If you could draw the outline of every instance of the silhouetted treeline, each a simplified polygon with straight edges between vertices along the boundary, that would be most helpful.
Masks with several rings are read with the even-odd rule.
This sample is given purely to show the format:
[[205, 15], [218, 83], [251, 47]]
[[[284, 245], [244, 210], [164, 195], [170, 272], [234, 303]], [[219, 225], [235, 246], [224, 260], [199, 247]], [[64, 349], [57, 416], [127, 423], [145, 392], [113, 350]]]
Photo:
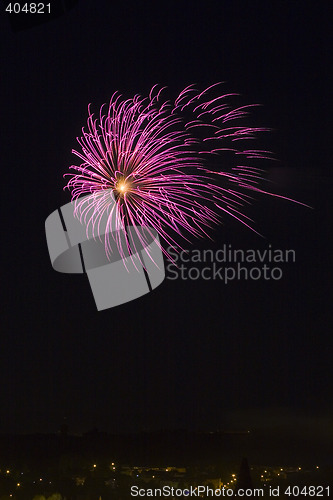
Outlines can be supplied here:
[[45, 468], [53, 467], [63, 455], [81, 456], [81, 461], [94, 462], [113, 461], [119, 463], [147, 465], [152, 464], [159, 466], [167, 463], [180, 466], [198, 463], [211, 463], [221, 459], [224, 455], [229, 458], [234, 454], [236, 458], [247, 446], [249, 439], [248, 434], [203, 433], [178, 430], [174, 431], [144, 432], [136, 434], [120, 435], [114, 435], [96, 431], [87, 432], [81, 436], [57, 434], [9, 435], [0, 435], [0, 467], [32, 467], [36, 465], [39, 469], [41, 463]]

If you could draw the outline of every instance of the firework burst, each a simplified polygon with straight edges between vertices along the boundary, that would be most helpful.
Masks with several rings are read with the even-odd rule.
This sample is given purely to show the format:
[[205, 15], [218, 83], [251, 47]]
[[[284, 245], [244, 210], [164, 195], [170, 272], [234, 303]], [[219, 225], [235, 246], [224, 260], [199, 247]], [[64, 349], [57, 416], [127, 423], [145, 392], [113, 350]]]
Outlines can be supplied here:
[[[111, 239], [116, 240], [121, 254], [124, 255], [124, 240], [119, 234], [125, 235], [125, 247], [130, 248], [126, 227], [153, 229], [160, 236], [162, 249], [166, 254], [165, 245], [171, 245], [180, 250], [182, 240], [209, 235], [211, 227], [221, 222], [223, 215], [231, 216], [253, 230], [253, 222], [244, 212], [245, 205], [251, 203], [254, 192], [265, 192], [258, 188], [264, 171], [252, 165], [255, 160], [270, 157], [268, 152], [240, 147], [265, 129], [240, 125], [241, 119], [248, 114], [250, 106], [232, 108], [229, 103], [232, 94], [225, 94], [212, 97], [217, 84], [201, 92], [192, 85], [183, 90], [174, 101], [161, 99], [162, 90], [155, 85], [146, 99], [138, 95], [124, 101], [117, 93], [113, 95], [108, 106], [102, 106], [98, 117], [94, 117], [89, 108], [87, 130], [82, 130], [82, 137], [77, 139], [81, 149], [72, 151], [81, 161], [81, 165], [71, 165], [70, 179], [67, 185], [75, 202], [75, 214], [86, 226], [87, 234], [104, 239], [106, 252], [109, 257], [112, 251]], [[233, 155], [234, 166], [227, 168], [226, 155]], [[213, 170], [212, 163], [218, 166]]]

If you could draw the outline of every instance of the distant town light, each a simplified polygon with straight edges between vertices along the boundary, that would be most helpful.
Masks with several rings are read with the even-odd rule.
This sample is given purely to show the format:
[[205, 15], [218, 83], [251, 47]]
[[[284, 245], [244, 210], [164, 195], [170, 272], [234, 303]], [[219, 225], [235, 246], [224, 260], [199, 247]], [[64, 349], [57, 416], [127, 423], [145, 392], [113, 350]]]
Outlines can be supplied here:
[[298, 470], [301, 470], [301, 467], [299, 467]]
[[114, 466], [116, 464], [112, 462], [111, 465]]
[[20, 483], [17, 483], [17, 487], [20, 487]]
[[93, 464], [93, 467], [96, 468], [98, 466], [95, 464]]
[[6, 470], [6, 473], [9, 474], [10, 472], [10, 470]]
[[316, 469], [319, 469], [319, 466], [316, 466]]

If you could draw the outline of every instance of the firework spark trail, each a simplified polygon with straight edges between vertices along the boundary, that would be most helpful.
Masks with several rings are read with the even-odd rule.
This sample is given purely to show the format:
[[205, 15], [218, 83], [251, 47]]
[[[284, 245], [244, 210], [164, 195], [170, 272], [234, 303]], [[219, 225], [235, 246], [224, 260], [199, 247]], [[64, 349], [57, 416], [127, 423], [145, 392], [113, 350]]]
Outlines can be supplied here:
[[[227, 214], [253, 230], [253, 222], [242, 212], [244, 205], [251, 203], [252, 195], [257, 192], [272, 194], [259, 188], [258, 184], [263, 178], [264, 169], [245, 164], [246, 160], [271, 159], [270, 152], [253, 149], [235, 148], [235, 142], [254, 138], [256, 134], [268, 129], [255, 127], [239, 126], [238, 120], [246, 116], [251, 105], [232, 108], [225, 100], [237, 94], [226, 94], [213, 98], [209, 97], [210, 93], [219, 84], [215, 84], [200, 93], [191, 85], [182, 91], [174, 102], [161, 100], [161, 93], [164, 88], [153, 87], [147, 99], [136, 94], [132, 99], [122, 100], [120, 95], [114, 94], [108, 107], [102, 106], [98, 119], [94, 118], [89, 105], [88, 130], [82, 129], [82, 137], [77, 139], [81, 149], [72, 151], [83, 163], [69, 167], [76, 173], [65, 174], [71, 177], [67, 185], [75, 202], [75, 214], [86, 226], [87, 236], [104, 237], [106, 253], [109, 257], [112, 252], [111, 238], [115, 240], [122, 257], [131, 247], [133, 241], [126, 231], [127, 226], [146, 228], [149, 235], [152, 227], [162, 239], [162, 249], [167, 256], [163, 243], [179, 248], [178, 237], [189, 241], [191, 237], [209, 237], [209, 230], [221, 221], [223, 214]], [[242, 163], [228, 170], [223, 164], [225, 152], [233, 153], [235, 160], [239, 154]], [[215, 171], [208, 167], [209, 159], [213, 155], [221, 158], [219, 170]], [[143, 232], [137, 231], [139, 239], [145, 247]], [[233, 119], [238, 125], [229, 126]], [[227, 146], [227, 141], [231, 141], [232, 147]], [[81, 200], [82, 195], [90, 195]]]

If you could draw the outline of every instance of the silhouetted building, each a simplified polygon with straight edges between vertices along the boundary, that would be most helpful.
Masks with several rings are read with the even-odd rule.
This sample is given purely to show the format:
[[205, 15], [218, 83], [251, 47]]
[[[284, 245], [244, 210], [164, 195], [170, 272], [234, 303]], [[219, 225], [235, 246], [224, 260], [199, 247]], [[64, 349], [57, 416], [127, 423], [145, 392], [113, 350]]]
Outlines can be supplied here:
[[59, 432], [62, 437], [64, 437], [68, 436], [68, 432], [69, 428], [66, 417], [64, 417], [64, 420], [60, 427]]
[[250, 469], [249, 467], [247, 458], [243, 458], [241, 464], [238, 476], [237, 477], [237, 484], [235, 489], [235, 493], [237, 493], [239, 489], [243, 489], [244, 490], [249, 489], [253, 489], [253, 483], [251, 478]]

